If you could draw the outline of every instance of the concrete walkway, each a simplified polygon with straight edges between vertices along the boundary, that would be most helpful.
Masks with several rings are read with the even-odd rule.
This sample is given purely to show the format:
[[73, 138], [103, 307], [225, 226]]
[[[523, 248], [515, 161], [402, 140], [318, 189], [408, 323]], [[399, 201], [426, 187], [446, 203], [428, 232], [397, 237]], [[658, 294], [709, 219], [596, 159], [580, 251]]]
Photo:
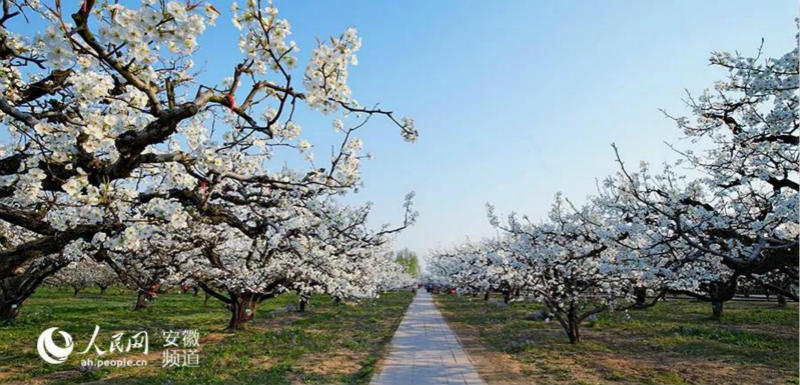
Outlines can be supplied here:
[[390, 353], [386, 360], [380, 373], [372, 379], [372, 385], [419, 385], [432, 384], [485, 385], [484, 381], [479, 377], [471, 362], [433, 302], [431, 295], [424, 291], [419, 292], [409, 307], [403, 320], [393, 338]]

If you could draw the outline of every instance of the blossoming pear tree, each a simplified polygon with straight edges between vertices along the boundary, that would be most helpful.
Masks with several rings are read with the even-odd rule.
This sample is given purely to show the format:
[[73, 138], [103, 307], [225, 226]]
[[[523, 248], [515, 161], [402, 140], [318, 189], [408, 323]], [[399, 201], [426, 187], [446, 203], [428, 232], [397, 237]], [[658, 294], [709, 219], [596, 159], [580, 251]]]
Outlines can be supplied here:
[[618, 229], [610, 225], [609, 212], [592, 203], [576, 209], [559, 195], [556, 199], [547, 220], [539, 223], [512, 213], [504, 223], [498, 218], [492, 206], [488, 206], [489, 222], [503, 232], [499, 237], [476, 244], [470, 243], [455, 248], [450, 252], [433, 254], [431, 271], [434, 277], [443, 276], [450, 283], [468, 291], [512, 287], [519, 288], [526, 297], [547, 306], [549, 317], [554, 317], [563, 328], [571, 343], [580, 342], [580, 326], [583, 321], [596, 314], [614, 309], [625, 310], [635, 306], [635, 287], [650, 285], [661, 276], [658, 269], [651, 266], [630, 249], [617, 247], [619, 241], [631, 237], [630, 229]]
[[99, 290], [99, 294], [103, 295], [109, 287], [116, 285], [121, 285], [122, 282], [116, 271], [109, 266], [101, 263], [99, 263], [100, 266], [93, 270], [93, 278], [92, 282]]
[[615, 247], [616, 241], [629, 237], [629, 233], [607, 226], [605, 213], [601, 207], [589, 204], [576, 209], [559, 195], [554, 203], [546, 221], [537, 224], [525, 217], [520, 219], [515, 214], [510, 215], [506, 224], [502, 224], [490, 208], [489, 214], [490, 222], [507, 233], [508, 248], [525, 264], [525, 287], [532, 298], [544, 304], [563, 328], [571, 343], [580, 342], [580, 326], [583, 321], [596, 314], [613, 309], [622, 310], [630, 307], [634, 299], [632, 277], [643, 278], [642, 270], [650, 267], [641, 265], [636, 257], [625, 250]]
[[[256, 240], [271, 224], [252, 225], [233, 207], [255, 192], [267, 198], [276, 191], [292, 191], [296, 196], [344, 193], [358, 185], [362, 143], [352, 135], [373, 116], [381, 116], [396, 124], [405, 140], [413, 141], [417, 135], [412, 119], [395, 117], [390, 111], [359, 105], [347, 84], [349, 70], [362, 43], [353, 27], [313, 48], [308, 62], [300, 67], [288, 20], [280, 18], [273, 4], [252, 0], [240, 7], [233, 3], [233, 24], [240, 29], [239, 44], [241, 58], [225, 79], [201, 81], [202, 68], [195, 67], [199, 36], [218, 21], [219, 12], [210, 2], [144, 1], [132, 8], [120, 2], [85, 0], [78, 2], [39, 2], [4, 0], [0, 24], [0, 120], [6, 132], [0, 152], [0, 219], [33, 234], [30, 240], [0, 252], [0, 278], [21, 274], [33, 259], [59, 253], [70, 244], [81, 240], [102, 248], [146, 254], [145, 239], [156, 225], [165, 231], [181, 229], [189, 220], [200, 222], [212, 232], [219, 226]], [[335, 117], [333, 124], [343, 137], [327, 166], [315, 163], [312, 144], [300, 138], [303, 130], [296, 113], [300, 105]], [[291, 170], [270, 165], [297, 150], [307, 157], [308, 168]], [[40, 17], [46, 25], [34, 32], [24, 21]]]
[[136, 301], [133, 309], [138, 310], [146, 307], [157, 295], [159, 289], [177, 286], [189, 276], [187, 271], [197, 257], [196, 244], [190, 241], [192, 235], [189, 228], [167, 230], [153, 225], [152, 230], [142, 241], [142, 252], [131, 252], [123, 248], [115, 249], [104, 247], [94, 254], [94, 258], [98, 261], [109, 267], [117, 279], [117, 282], [136, 293]]
[[488, 300], [491, 291], [502, 292], [504, 303], [508, 304], [512, 296], [518, 296], [520, 292], [524, 290], [524, 265], [516, 260], [516, 255], [508, 250], [508, 246], [505, 238], [483, 240], [479, 242], [466, 242], [450, 250], [434, 252], [431, 256], [431, 269], [435, 276], [435, 280], [457, 287], [461, 292], [475, 295], [484, 294], [484, 300]]
[[[617, 178], [610, 179], [606, 185], [627, 197], [628, 212], [647, 213], [633, 217], [645, 218], [661, 243], [681, 252], [671, 254], [681, 260], [672, 267], [704, 271], [698, 289], [683, 292], [711, 302], [714, 318], [722, 316], [723, 302], [733, 297], [740, 277], [756, 280], [770, 273], [782, 274], [795, 280], [798, 276], [798, 129], [800, 125], [798, 114], [798, 49], [794, 49], [779, 58], [751, 58], [725, 53], [713, 53], [710, 63], [727, 71], [728, 78], [717, 83], [713, 91], [706, 91], [697, 97], [689, 96], [687, 103], [697, 118], [693, 121], [685, 117], [673, 118], [685, 134], [695, 142], [707, 143], [709, 148], [700, 152], [676, 149], [683, 157], [683, 161], [704, 176], [688, 182], [668, 165], [659, 175], [653, 175], [645, 165], [636, 172], [626, 167], [617, 153], [620, 170]], [[764, 280], [762, 284], [774, 292], [797, 300], [796, 292]]]
[[264, 228], [257, 235], [251, 236], [232, 226], [199, 224], [195, 233], [202, 257], [193, 262], [190, 275], [204, 291], [226, 304], [232, 313], [228, 328], [232, 330], [242, 329], [254, 316], [259, 303], [288, 291], [295, 291], [302, 294], [325, 293], [335, 298], [360, 297], [374, 297], [389, 284], [403, 280], [401, 267], [389, 257], [388, 246], [393, 234], [413, 223], [416, 213], [411, 210], [411, 195], [407, 196], [405, 220], [402, 225], [392, 228], [385, 226], [373, 231], [366, 224], [370, 206], [353, 208], [340, 205], [328, 196], [312, 201], [271, 195], [269, 200], [253, 200], [249, 207], [248, 222]]
[[84, 254], [77, 258], [73, 258], [66, 266], [57, 270], [47, 281], [50, 285], [58, 287], [63, 287], [67, 286], [73, 289], [73, 296], [77, 296], [80, 292], [88, 287], [100, 284], [107, 287], [116, 278], [116, 274], [110, 267], [95, 260], [89, 255]]
[[[719, 259], [708, 255], [692, 247], [674, 230], [669, 221], [663, 220], [658, 212], [653, 211], [632, 196], [614, 187], [620, 183], [625, 184], [630, 176], [638, 181], [642, 187], [658, 181], [669, 180], [666, 185], [675, 187], [684, 181], [685, 177], [676, 175], [671, 166], [665, 166], [662, 174], [649, 175], [647, 163], [642, 163], [643, 174], [618, 175], [606, 177], [600, 190], [600, 194], [592, 199], [592, 203], [607, 212], [606, 222], [608, 226], [626, 234], [626, 237], [616, 240], [615, 246], [621, 252], [625, 252], [637, 260], [645, 277], [632, 277], [638, 307], [644, 307], [648, 292], [658, 297], [664, 295], [668, 292], [686, 294], [699, 298], [704, 297], [711, 302], [728, 300], [733, 296], [733, 291], [716, 289], [721, 285], [735, 278], [727, 267]], [[702, 190], [692, 188], [685, 191], [696, 194]], [[669, 193], [679, 195], [678, 189], [672, 189]], [[689, 183], [696, 186], [697, 180]]]
[[455, 286], [460, 292], [472, 294], [484, 293], [487, 300], [491, 289], [495, 284], [489, 273], [486, 252], [482, 243], [472, 242], [465, 242], [448, 250], [439, 250], [432, 253], [430, 257], [430, 270], [432, 274], [431, 280], [441, 286]]

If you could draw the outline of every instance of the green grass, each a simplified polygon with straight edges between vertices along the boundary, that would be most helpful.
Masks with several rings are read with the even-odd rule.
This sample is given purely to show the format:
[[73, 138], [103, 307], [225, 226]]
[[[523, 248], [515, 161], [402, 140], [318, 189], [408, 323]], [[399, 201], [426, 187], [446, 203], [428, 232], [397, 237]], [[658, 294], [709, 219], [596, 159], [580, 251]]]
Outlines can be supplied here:
[[543, 307], [534, 303], [515, 303], [509, 306], [483, 302], [480, 298], [439, 295], [435, 299], [455, 330], [465, 338], [475, 340], [491, 354], [505, 353], [521, 366], [520, 374], [537, 383], [638, 384], [798, 383], [798, 307], [795, 302], [779, 309], [774, 302], [727, 302], [721, 321], [710, 319], [710, 304], [686, 300], [672, 300], [647, 309], [603, 314], [597, 320], [583, 323], [581, 344], [571, 346], [558, 323], [526, 320], [525, 315]]
[[[381, 298], [354, 304], [335, 304], [326, 296], [314, 296], [306, 313], [286, 311], [286, 306], [297, 304], [298, 297], [288, 294], [264, 302], [258, 307], [255, 318], [247, 330], [233, 334], [223, 331], [230, 315], [219, 302], [212, 299], [204, 306], [202, 296], [174, 293], [160, 295], [149, 307], [138, 311], [131, 311], [135, 299], [134, 294], [111, 288], [102, 296], [96, 291], [88, 291], [74, 298], [65, 290], [41, 289], [26, 303], [14, 325], [0, 326], [0, 383], [36, 382], [57, 384], [86, 382], [103, 379], [104, 383], [137, 384], [234, 384], [246, 383], [291, 384], [367, 383], [412, 298], [409, 292], [386, 293]], [[79, 355], [89, 341], [95, 324], [102, 327], [98, 338], [101, 348], [107, 350], [112, 334], [125, 331], [127, 336], [139, 330], [148, 330], [150, 349], [147, 367], [97, 369], [81, 373], [78, 369], [82, 358], [109, 359], [109, 354], [99, 357], [95, 354]], [[193, 368], [161, 368], [162, 330], [197, 329], [201, 336], [200, 366]], [[52, 366], [42, 361], [36, 351], [36, 341], [41, 331], [53, 325], [72, 334], [76, 346], [66, 363]], [[134, 353], [128, 353], [110, 357], [129, 357]]]

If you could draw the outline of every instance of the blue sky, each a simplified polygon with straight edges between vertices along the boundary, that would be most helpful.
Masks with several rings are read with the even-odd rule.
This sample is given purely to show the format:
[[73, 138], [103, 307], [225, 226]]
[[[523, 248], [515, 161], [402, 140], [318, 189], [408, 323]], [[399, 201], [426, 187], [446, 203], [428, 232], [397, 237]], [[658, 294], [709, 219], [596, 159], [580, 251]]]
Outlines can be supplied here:
[[[595, 189], [595, 180], [616, 171], [610, 143], [615, 141], [629, 164], [643, 159], [655, 164], [676, 158], [663, 141], [680, 142], [680, 131], [657, 110], [661, 107], [674, 114], [687, 114], [681, 100], [686, 89], [697, 93], [725, 75], [707, 64], [710, 51], [725, 50], [753, 54], [764, 37], [766, 54], [777, 56], [789, 51], [795, 43], [797, 5], [796, 1], [602, 1], [516, 1], [494, 2], [464, 1], [276, 1], [282, 16], [289, 19], [303, 58], [311, 51], [316, 38], [336, 34], [350, 26], [357, 27], [364, 41], [357, 67], [351, 71], [351, 87], [362, 104], [381, 102], [384, 107], [415, 118], [421, 135], [417, 144], [402, 143], [397, 129], [378, 120], [359, 135], [376, 158], [362, 165], [365, 185], [352, 200], [375, 202], [373, 223], [400, 221], [402, 196], [409, 190], [417, 191], [418, 224], [397, 237], [397, 247], [409, 247], [424, 256], [430, 249], [452, 245], [469, 237], [476, 239], [495, 233], [486, 221], [485, 203], [492, 202], [501, 214], [516, 211], [535, 217], [543, 217], [558, 190], [579, 201]], [[209, 30], [205, 47], [221, 53], [236, 36], [222, 17], [216, 30]], [[302, 121], [309, 136], [315, 130], [330, 131], [329, 118], [311, 114]], [[219, 63], [222, 56], [209, 57], [209, 69], [230, 68]]]
[[[755, 1], [473, 1], [437, 0], [373, 1], [275, 1], [281, 16], [290, 20], [302, 63], [315, 45], [315, 39], [338, 34], [351, 25], [357, 27], [364, 41], [357, 66], [350, 73], [354, 96], [366, 106], [381, 101], [381, 106], [415, 118], [421, 136], [416, 144], [403, 143], [396, 127], [378, 119], [359, 135], [376, 158], [363, 164], [364, 187], [350, 201], [375, 203], [373, 224], [400, 221], [402, 198], [407, 191], [416, 190], [419, 224], [398, 236], [397, 247], [408, 247], [424, 256], [431, 248], [446, 247], [470, 237], [476, 239], [495, 233], [486, 221], [485, 204], [491, 201], [502, 215], [514, 210], [538, 218], [546, 213], [556, 191], [579, 201], [595, 189], [595, 180], [616, 171], [610, 143], [615, 141], [629, 164], [643, 159], [655, 164], [676, 158], [663, 142], [680, 142], [680, 132], [658, 111], [659, 107], [679, 116], [687, 113], [681, 101], [686, 89], [697, 93], [725, 75], [707, 64], [710, 51], [725, 50], [753, 54], [764, 37], [766, 55], [777, 56], [789, 51], [795, 43], [797, 4], [795, 0]], [[213, 83], [228, 75], [240, 57], [226, 1], [212, 1], [225, 15], [200, 40], [201, 47], [196, 62], [208, 70], [203, 79]], [[318, 144], [331, 137], [331, 117], [302, 111], [298, 121], [305, 127], [303, 136]], [[318, 160], [329, 152], [323, 143], [316, 150]]]

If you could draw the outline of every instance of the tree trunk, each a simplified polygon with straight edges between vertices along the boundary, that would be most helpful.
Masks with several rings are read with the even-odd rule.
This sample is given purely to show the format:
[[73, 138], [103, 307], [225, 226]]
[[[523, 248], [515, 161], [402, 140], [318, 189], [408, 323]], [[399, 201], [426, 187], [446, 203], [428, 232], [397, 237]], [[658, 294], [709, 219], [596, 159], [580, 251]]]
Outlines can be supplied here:
[[567, 332], [570, 344], [576, 344], [580, 342], [580, 329], [579, 331], [580, 322], [577, 316], [573, 311], [569, 313], [567, 319]]
[[99, 287], [100, 291], [100, 295], [104, 295], [106, 290], [108, 286], [102, 285], [96, 285]]
[[724, 302], [732, 299], [736, 292], [738, 277], [737, 275], [733, 275], [726, 281], [718, 281], [710, 282], [707, 286], [708, 297], [710, 298], [712, 307], [712, 319], [718, 320], [722, 317]]
[[488, 301], [490, 297], [490, 291], [487, 290], [484, 295], [483, 299], [484, 301]]
[[712, 312], [712, 319], [719, 320], [721, 317], [723, 312], [723, 308], [724, 302], [720, 300], [713, 300], [712, 302], [711, 300]]
[[13, 322], [19, 313], [21, 305], [15, 301], [11, 300], [0, 300], [0, 324], [9, 324]]
[[0, 279], [0, 323], [11, 323], [17, 316], [25, 300], [31, 296], [40, 285], [42, 281], [56, 272], [68, 263], [63, 260], [45, 260], [45, 264], [38, 264], [26, 269], [21, 275]]
[[147, 293], [142, 291], [139, 291], [137, 296], [137, 300], [133, 310], [139, 310], [147, 307], [148, 303], [149, 297]]
[[520, 296], [520, 288], [516, 288], [515, 291], [514, 296], [515, 298], [519, 298]]
[[510, 291], [508, 290], [503, 290], [502, 295], [503, 293], [503, 302], [504, 304], [508, 304], [510, 300]]
[[247, 323], [253, 319], [255, 314], [257, 303], [258, 305], [257, 296], [252, 294], [243, 294], [234, 297], [233, 302], [230, 304], [231, 316], [227, 329], [233, 331], [245, 329]]
[[73, 297], [76, 297], [79, 293], [81, 290], [81, 288], [79, 287], [73, 287]]
[[306, 310], [307, 304], [309, 300], [309, 299], [307, 296], [303, 295], [300, 296], [299, 308], [299, 312], [305, 312]]
[[575, 309], [574, 305], [570, 305], [569, 309], [566, 313], [560, 312], [551, 307], [550, 308], [551, 312], [555, 315], [557, 319], [567, 335], [570, 344], [576, 344], [580, 342], [580, 331], [579, 329], [581, 320], [576, 309]]
[[779, 308], [780, 307], [786, 307], [787, 303], [786, 298], [785, 296], [781, 294], [777, 294], [777, 299]]
[[640, 286], [634, 288], [634, 292], [635, 300], [634, 308], [641, 309], [646, 307], [647, 291], [646, 287]]

